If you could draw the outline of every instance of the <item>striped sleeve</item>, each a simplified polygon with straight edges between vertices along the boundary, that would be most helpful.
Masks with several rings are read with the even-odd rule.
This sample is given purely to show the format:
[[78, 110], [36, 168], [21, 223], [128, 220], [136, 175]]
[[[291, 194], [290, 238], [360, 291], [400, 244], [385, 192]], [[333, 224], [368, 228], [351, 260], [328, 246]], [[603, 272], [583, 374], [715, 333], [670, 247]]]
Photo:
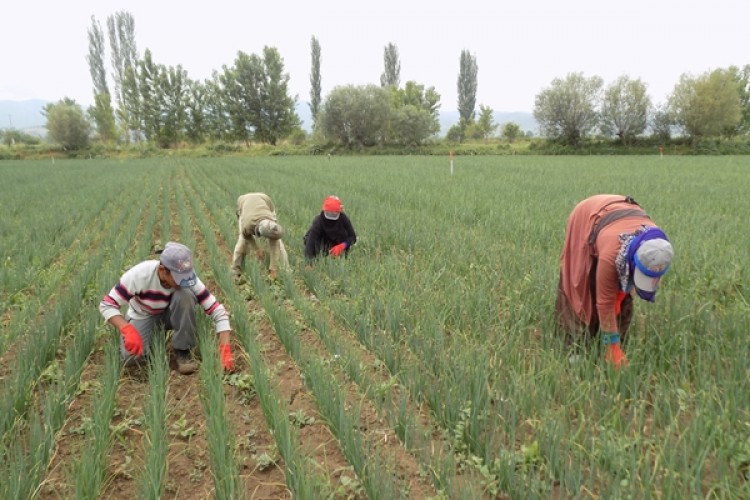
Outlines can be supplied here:
[[195, 294], [198, 303], [206, 314], [211, 317], [215, 325], [215, 329], [216, 333], [231, 330], [229, 319], [229, 314], [221, 303], [213, 296], [198, 278], [195, 285], [191, 288]]
[[127, 304], [133, 296], [124, 282], [125, 275], [111, 290], [109, 293], [105, 295], [100, 303], [99, 309], [106, 322], [113, 317], [121, 314], [120, 309], [123, 305]]

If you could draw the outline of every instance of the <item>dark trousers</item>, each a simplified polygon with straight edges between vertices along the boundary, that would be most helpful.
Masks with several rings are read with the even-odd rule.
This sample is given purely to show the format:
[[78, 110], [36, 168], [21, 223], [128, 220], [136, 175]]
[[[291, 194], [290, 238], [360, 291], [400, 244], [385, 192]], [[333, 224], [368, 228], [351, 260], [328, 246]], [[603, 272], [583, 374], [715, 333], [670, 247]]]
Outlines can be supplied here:
[[[566, 345], [570, 346], [583, 343], [589, 345], [599, 332], [600, 325], [596, 305], [596, 260], [592, 266], [588, 281], [591, 292], [591, 306], [592, 314], [588, 322], [582, 321], [572, 308], [562, 286], [562, 277], [560, 273], [555, 308], [557, 333], [564, 335]], [[617, 317], [618, 331], [620, 335], [621, 342], [625, 341], [632, 320], [633, 310], [633, 297], [629, 294], [622, 300], [620, 313]]]
[[180, 289], [172, 294], [170, 302], [164, 313], [143, 319], [133, 319], [126, 316], [127, 320], [139, 331], [143, 346], [143, 356], [132, 356], [124, 349], [124, 340], [120, 337], [120, 351], [121, 359], [129, 363], [140, 361], [148, 355], [154, 334], [157, 329], [173, 330], [172, 341], [172, 348], [180, 350], [193, 349], [197, 345], [196, 334], [196, 323], [195, 308], [197, 301], [194, 294], [189, 290]]

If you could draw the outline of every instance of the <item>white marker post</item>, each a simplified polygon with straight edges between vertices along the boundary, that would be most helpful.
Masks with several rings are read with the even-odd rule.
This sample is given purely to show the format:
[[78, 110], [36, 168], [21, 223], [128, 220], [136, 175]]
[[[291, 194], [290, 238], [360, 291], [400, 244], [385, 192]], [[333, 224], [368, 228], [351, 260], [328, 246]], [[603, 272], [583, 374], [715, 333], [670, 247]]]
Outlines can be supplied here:
[[661, 159], [663, 159], [663, 150], [664, 150], [663, 146], [659, 146], [660, 158]]
[[450, 152], [450, 174], [453, 175], [453, 170], [454, 172], [453, 165], [453, 160], [454, 154], [452, 150]]

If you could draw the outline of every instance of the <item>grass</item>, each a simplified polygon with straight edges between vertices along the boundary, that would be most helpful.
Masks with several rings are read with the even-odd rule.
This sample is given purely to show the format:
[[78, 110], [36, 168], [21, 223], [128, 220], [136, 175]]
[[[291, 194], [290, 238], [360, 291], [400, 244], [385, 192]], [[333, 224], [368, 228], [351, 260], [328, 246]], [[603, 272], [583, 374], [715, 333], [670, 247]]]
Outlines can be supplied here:
[[[143, 184], [169, 178], [179, 214], [162, 205], [162, 234], [174, 223], [188, 240], [194, 230], [213, 250], [203, 257], [225, 293], [250, 361], [260, 400], [288, 470], [290, 490], [309, 496], [308, 469], [295, 447], [296, 433], [261, 361], [240, 290], [231, 285], [227, 256], [215, 250], [220, 246], [232, 249], [236, 238], [234, 207], [237, 195], [256, 190], [270, 194], [278, 209], [295, 280], [289, 285], [318, 298], [315, 306], [329, 313], [336, 326], [325, 335], [354, 334], [412, 399], [407, 403], [425, 405], [437, 430], [449, 437], [456, 468], [473, 471], [487, 494], [635, 497], [750, 497], [750, 374], [747, 359], [750, 318], [750, 247], [744, 215], [749, 212], [750, 159], [743, 156], [650, 156], [610, 157], [455, 157], [453, 176], [446, 157], [285, 157], [63, 161], [4, 163], [2, 195], [26, 196], [64, 186], [78, 195], [56, 200], [62, 241], [93, 266], [116, 276], [135, 256], [117, 255], [115, 270], [101, 257], [108, 244], [75, 245], [66, 228], [90, 242], [88, 231], [104, 231], [79, 210], [100, 210], [119, 195], [135, 201], [142, 194]], [[677, 255], [654, 304], [638, 301], [627, 350], [630, 368], [612, 373], [592, 351], [574, 365], [554, 335], [552, 316], [566, 216], [579, 200], [596, 193], [631, 194], [671, 238]], [[340, 195], [360, 239], [346, 261], [319, 261], [310, 271], [303, 271], [302, 235], [328, 194]], [[0, 297], [4, 303], [39, 278], [54, 252], [5, 245], [7, 273]], [[22, 242], [32, 241], [40, 207], [21, 207], [1, 228]], [[13, 374], [3, 382], [9, 407], [32, 386], [33, 379], [12, 386]], [[304, 360], [304, 349], [280, 315], [276, 319], [291, 351]], [[121, 234], [138, 235], [139, 253], [148, 248], [153, 235], [137, 233], [129, 217]], [[92, 274], [80, 284], [73, 279], [71, 293], [78, 298], [87, 296], [86, 284], [97, 282]], [[4, 306], [11, 323], [3, 328], [3, 335], [19, 332], [12, 323], [25, 317]], [[328, 381], [325, 364], [309, 364], [310, 375]], [[273, 302], [259, 286], [260, 301], [273, 310]], [[399, 434], [406, 438], [409, 419], [402, 415]], [[0, 428], [7, 432], [15, 426], [13, 415]], [[335, 390], [324, 404], [337, 409]], [[56, 314], [71, 315], [60, 310], [45, 320], [54, 326]], [[317, 316], [301, 308], [311, 323]]]

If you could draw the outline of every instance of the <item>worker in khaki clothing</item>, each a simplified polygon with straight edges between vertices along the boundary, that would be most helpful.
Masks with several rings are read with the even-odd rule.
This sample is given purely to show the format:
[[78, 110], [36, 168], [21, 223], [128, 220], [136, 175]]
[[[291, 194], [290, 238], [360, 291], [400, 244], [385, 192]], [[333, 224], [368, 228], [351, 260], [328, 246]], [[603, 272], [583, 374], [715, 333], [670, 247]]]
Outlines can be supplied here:
[[232, 270], [235, 275], [240, 276], [244, 265], [244, 259], [249, 249], [254, 250], [259, 261], [263, 262], [265, 258], [264, 252], [257, 243], [256, 238], [264, 237], [268, 239], [270, 257], [269, 274], [272, 279], [276, 278], [279, 269], [288, 270], [288, 257], [282, 239], [284, 231], [277, 221], [276, 209], [270, 197], [264, 193], [248, 193], [238, 197], [236, 213], [238, 218], [239, 234], [233, 255]]

